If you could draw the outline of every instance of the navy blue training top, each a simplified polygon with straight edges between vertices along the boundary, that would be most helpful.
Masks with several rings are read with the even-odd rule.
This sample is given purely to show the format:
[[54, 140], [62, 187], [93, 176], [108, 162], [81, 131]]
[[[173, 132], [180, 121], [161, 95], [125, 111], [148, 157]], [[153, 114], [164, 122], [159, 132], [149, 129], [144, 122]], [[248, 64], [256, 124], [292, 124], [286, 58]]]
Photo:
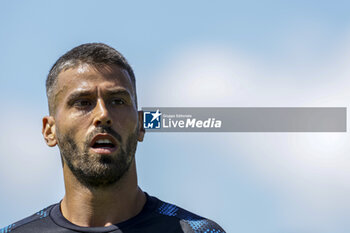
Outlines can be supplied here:
[[106, 232], [113, 233], [191, 233], [224, 233], [225, 231], [217, 224], [213, 221], [199, 216], [174, 205], [162, 201], [146, 194], [147, 200], [143, 208], [139, 214], [123, 222], [105, 227], [80, 227], [68, 221], [62, 214], [60, 208], [60, 203], [54, 204], [22, 220], [8, 226], [4, 228], [0, 229], [0, 233], [59, 233], [85, 232], [102, 233]]

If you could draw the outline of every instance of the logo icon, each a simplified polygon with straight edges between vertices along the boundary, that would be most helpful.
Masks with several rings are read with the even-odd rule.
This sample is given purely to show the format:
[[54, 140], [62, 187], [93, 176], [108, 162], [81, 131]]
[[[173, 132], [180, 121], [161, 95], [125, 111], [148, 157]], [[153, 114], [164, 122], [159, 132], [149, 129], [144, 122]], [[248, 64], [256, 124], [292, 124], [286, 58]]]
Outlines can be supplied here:
[[144, 114], [144, 128], [147, 129], [157, 129], [161, 128], [161, 111], [160, 113], [158, 108], [157, 111], [145, 111]]

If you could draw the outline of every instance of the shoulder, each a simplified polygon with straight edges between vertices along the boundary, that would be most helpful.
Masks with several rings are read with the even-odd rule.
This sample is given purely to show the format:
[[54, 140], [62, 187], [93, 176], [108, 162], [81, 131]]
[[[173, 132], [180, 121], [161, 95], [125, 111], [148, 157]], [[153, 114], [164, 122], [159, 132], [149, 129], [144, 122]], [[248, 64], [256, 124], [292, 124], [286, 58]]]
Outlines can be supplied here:
[[169, 217], [176, 218], [179, 222], [184, 233], [190, 233], [195, 232], [198, 233], [202, 232], [219, 233], [225, 233], [225, 231], [215, 222], [209, 219], [200, 216], [182, 208], [170, 203], [164, 202], [156, 198], [158, 203], [156, 209], [155, 207], [155, 212], [159, 215], [167, 216]]
[[28, 217], [9, 225], [5, 227], [0, 229], [0, 233], [7, 233], [12, 232], [10, 233], [21, 232], [32, 232], [29, 228], [33, 228], [33, 224], [40, 224], [45, 221], [47, 216], [49, 216], [49, 212], [56, 204], [54, 204], [43, 209]]

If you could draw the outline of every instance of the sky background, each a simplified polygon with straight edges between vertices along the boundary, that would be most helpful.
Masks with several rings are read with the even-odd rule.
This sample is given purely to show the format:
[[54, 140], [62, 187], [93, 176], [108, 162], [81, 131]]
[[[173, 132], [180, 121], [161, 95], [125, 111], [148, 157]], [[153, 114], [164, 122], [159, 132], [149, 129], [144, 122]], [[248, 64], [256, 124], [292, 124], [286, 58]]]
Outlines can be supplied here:
[[[350, 107], [350, 3], [346, 1], [201, 1], [66, 1], [1, 1], [0, 3], [0, 97], [2, 101], [0, 119], [0, 228], [61, 200], [64, 194], [63, 180], [58, 148], [47, 148], [41, 134], [41, 118], [48, 113], [44, 86], [47, 73], [58, 57], [77, 45], [88, 42], [105, 42], [123, 53], [135, 70], [139, 107]], [[254, 233], [348, 233], [350, 229], [350, 138], [349, 133], [148, 133], [138, 147], [136, 155], [140, 185], [143, 190], [159, 198], [216, 221], [228, 232]]]

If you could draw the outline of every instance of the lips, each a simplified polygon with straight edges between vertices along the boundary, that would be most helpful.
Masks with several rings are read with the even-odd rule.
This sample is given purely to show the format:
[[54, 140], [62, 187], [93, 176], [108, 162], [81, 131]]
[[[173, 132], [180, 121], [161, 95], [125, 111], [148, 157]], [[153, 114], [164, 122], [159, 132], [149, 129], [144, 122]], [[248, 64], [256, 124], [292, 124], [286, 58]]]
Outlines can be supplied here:
[[115, 138], [108, 134], [104, 133], [105, 134], [97, 134], [92, 140], [90, 144], [90, 151], [91, 149], [94, 153], [103, 154], [110, 154], [117, 150], [118, 146], [117, 147], [118, 144]]

